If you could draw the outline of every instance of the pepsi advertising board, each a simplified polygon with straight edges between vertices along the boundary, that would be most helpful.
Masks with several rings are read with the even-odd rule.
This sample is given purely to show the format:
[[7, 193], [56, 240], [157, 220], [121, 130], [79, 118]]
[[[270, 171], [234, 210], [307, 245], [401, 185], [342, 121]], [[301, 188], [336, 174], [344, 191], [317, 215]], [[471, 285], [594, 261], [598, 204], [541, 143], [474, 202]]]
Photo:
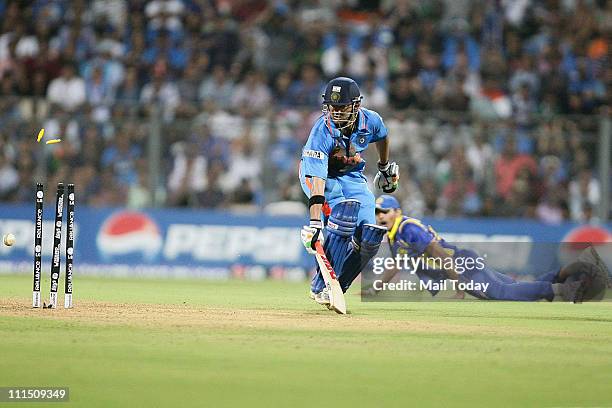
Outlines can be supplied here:
[[[299, 231], [305, 220], [301, 217], [275, 217], [267, 215], [239, 215], [227, 212], [167, 209], [141, 211], [122, 209], [101, 209], [77, 207], [75, 227], [75, 273], [115, 276], [203, 277], [212, 278], [226, 278], [242, 268], [252, 267], [256, 278], [263, 278], [281, 270], [303, 279], [315, 266], [315, 259], [306, 253], [301, 244]], [[570, 223], [551, 226], [532, 221], [503, 219], [424, 219], [445, 239], [478, 250], [479, 244], [504, 243], [494, 247], [488, 244], [487, 251], [501, 250], [490, 259], [499, 264], [493, 266], [502, 269], [513, 267], [513, 273], [529, 273], [529, 259], [550, 257], [553, 264], [558, 251], [543, 252], [546, 245], [534, 245], [538, 243], [558, 243], [564, 240], [589, 240], [593, 238], [602, 242], [612, 242], [611, 226], [582, 226]], [[34, 231], [34, 207], [23, 205], [0, 205], [0, 231], [16, 235], [16, 244], [10, 247], [0, 245], [0, 273], [32, 271]], [[43, 260], [47, 269], [51, 256], [53, 221], [51, 211], [46, 205], [43, 226]], [[515, 243], [516, 249], [509, 248], [507, 243]], [[516, 264], [517, 258], [524, 258], [522, 264]], [[507, 265], [508, 258], [515, 263]]]
[[[297, 217], [244, 216], [221, 212], [208, 212], [189, 210], [157, 210], [137, 211], [121, 209], [101, 209], [78, 207], [76, 211], [75, 234], [75, 269], [77, 273], [119, 275], [214, 277], [226, 277], [230, 267], [237, 265], [254, 265], [267, 267], [301, 268], [302, 278], [304, 269], [312, 260], [302, 248], [299, 233], [303, 220]], [[16, 243], [12, 247], [0, 246], [0, 270], [4, 272], [28, 270], [33, 259], [34, 209], [27, 206], [0, 206], [0, 228], [3, 233], [12, 232], [16, 237]], [[49, 262], [51, 256], [53, 223], [51, 210], [45, 209], [43, 228], [43, 261]]]

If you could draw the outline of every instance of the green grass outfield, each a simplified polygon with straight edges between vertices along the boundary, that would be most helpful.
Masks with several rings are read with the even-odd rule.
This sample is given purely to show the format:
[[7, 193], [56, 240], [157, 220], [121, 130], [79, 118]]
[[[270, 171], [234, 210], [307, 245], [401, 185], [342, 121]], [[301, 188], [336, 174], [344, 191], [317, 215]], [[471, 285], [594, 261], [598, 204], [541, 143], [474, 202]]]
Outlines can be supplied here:
[[[70, 403], [38, 404], [34, 406], [131, 407], [190, 406], [213, 407], [338, 407], [429, 406], [612, 407], [612, 302], [586, 304], [481, 302], [361, 303], [357, 295], [347, 296], [351, 314], [343, 317], [325, 310], [308, 299], [306, 283], [179, 280], [144, 280], [75, 278], [75, 309], [33, 310], [29, 307], [31, 300], [31, 277], [24, 275], [0, 275], [0, 386], [70, 386]], [[11, 406], [23, 407], [28, 405], [0, 403], [0, 407]]]

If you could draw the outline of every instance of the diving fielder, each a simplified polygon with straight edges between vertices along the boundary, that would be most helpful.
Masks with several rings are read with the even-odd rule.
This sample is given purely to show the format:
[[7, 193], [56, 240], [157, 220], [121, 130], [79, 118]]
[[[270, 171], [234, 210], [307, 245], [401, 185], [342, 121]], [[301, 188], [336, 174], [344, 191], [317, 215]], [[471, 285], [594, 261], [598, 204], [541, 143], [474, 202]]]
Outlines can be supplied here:
[[[461, 249], [448, 243], [435, 232], [431, 226], [425, 226], [420, 220], [403, 215], [398, 201], [391, 195], [382, 195], [376, 201], [376, 215], [378, 224], [389, 228], [388, 239], [393, 257], [405, 255], [409, 257], [423, 257], [434, 259], [473, 259], [472, 266], [463, 268], [462, 273], [458, 273], [453, 266], [440, 268], [441, 262], [436, 263], [436, 268], [427, 268], [423, 262], [415, 272], [419, 279], [434, 296], [438, 292], [435, 288], [448, 279], [460, 282], [469, 282], [478, 289], [465, 291], [478, 299], [524, 301], [536, 301], [542, 299], [552, 301], [556, 295], [560, 295], [564, 300], [578, 303], [584, 300], [601, 299], [605, 293], [608, 276], [607, 268], [592, 246], [582, 252], [577, 261], [562, 268], [545, 274], [532, 282], [517, 281], [487, 266], [482, 260], [478, 263], [478, 254], [471, 250]], [[377, 285], [366, 290], [364, 294], [373, 294], [392, 279], [398, 270], [393, 268], [385, 271]]]
[[[381, 117], [377, 112], [361, 107], [362, 96], [355, 81], [346, 77], [337, 77], [327, 84], [323, 96], [323, 113], [314, 124], [302, 153], [299, 169], [299, 178], [303, 190], [309, 199], [310, 223], [301, 229], [301, 238], [304, 246], [309, 253], [316, 254], [314, 243], [318, 240], [322, 243], [326, 254], [336, 273], [341, 286], [344, 292], [367, 263], [377, 252], [386, 231], [384, 227], [376, 225], [375, 214], [375, 197], [369, 189], [364, 175], [365, 161], [360, 155], [371, 143], [375, 143], [379, 155], [378, 172], [373, 183], [387, 194], [395, 191], [398, 185], [399, 173], [397, 164], [389, 161], [389, 147], [386, 128]], [[311, 283], [311, 298], [321, 304], [329, 304], [329, 296], [321, 274], [318, 270]], [[324, 226], [326, 231], [324, 240], [323, 235]]]

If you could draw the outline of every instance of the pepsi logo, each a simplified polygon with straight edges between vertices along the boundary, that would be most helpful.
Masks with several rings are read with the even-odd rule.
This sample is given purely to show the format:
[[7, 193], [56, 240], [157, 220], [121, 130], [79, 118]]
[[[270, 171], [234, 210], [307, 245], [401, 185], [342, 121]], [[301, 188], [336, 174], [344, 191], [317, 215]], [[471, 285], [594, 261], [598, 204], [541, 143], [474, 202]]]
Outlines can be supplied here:
[[573, 249], [578, 250], [583, 249], [591, 245], [597, 246], [606, 243], [612, 243], [612, 233], [605, 228], [600, 226], [584, 225], [585, 226], [580, 226], [573, 229], [563, 238], [563, 242]]
[[99, 250], [103, 256], [108, 257], [131, 255], [140, 255], [146, 260], [153, 260], [161, 249], [163, 242], [161, 233], [157, 225], [147, 214], [136, 211], [121, 211], [110, 216], [103, 224], [97, 236], [97, 245]]

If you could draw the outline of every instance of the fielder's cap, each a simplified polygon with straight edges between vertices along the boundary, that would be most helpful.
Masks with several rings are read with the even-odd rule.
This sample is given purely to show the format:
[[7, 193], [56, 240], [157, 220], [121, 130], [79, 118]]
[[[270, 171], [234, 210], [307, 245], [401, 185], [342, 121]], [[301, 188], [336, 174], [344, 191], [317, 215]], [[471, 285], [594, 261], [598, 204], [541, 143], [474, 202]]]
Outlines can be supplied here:
[[376, 210], [386, 211], [394, 209], [397, 209], [401, 208], [400, 205], [399, 201], [394, 197], [390, 195], [380, 195], [376, 200]]

